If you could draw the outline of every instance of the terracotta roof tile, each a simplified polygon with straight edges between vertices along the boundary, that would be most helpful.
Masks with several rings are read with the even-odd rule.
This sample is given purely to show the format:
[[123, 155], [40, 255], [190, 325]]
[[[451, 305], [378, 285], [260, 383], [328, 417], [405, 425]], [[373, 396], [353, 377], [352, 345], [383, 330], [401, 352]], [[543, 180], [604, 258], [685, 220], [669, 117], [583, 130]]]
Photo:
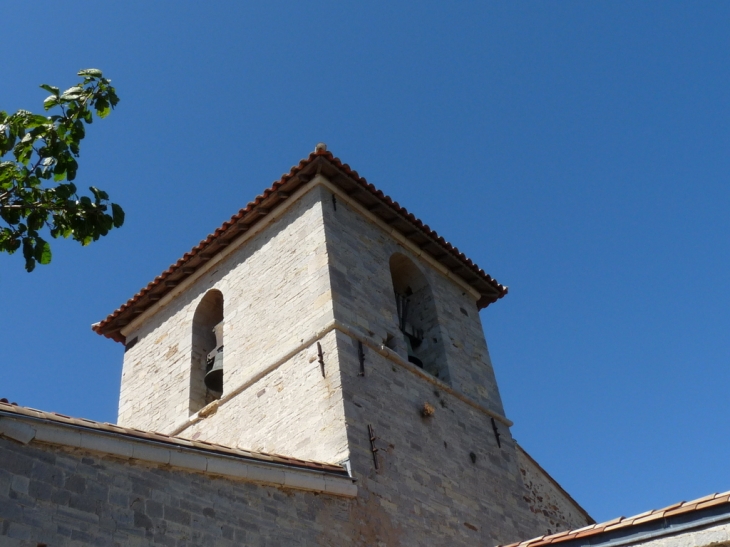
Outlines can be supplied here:
[[551, 541], [558, 538], [570, 533], [569, 529], [565, 531], [563, 531], [547, 536]]
[[600, 524], [604, 527], [611, 526], [611, 525], [616, 524], [623, 520], [626, 517], [620, 516]]
[[133, 438], [151, 440], [173, 446], [192, 448], [213, 453], [225, 454], [265, 462], [282, 464], [309, 469], [314, 469], [347, 477], [347, 470], [339, 465], [303, 460], [281, 455], [253, 452], [205, 441], [192, 441], [179, 437], [174, 437], [161, 433], [145, 431], [133, 428], [126, 428], [118, 425], [99, 422], [82, 418], [71, 418], [61, 414], [50, 412], [45, 412], [6, 403], [0, 401], [0, 412], [39, 419], [49, 422], [73, 425], [87, 429], [121, 435]]
[[92, 327], [95, 332], [123, 343], [127, 342], [120, 331], [138, 314], [150, 307], [219, 252], [224, 247], [240, 236], [289, 197], [292, 192], [309, 181], [319, 172], [355, 200], [367, 207], [371, 213], [388, 221], [396, 230], [400, 231], [427, 253], [474, 288], [481, 296], [477, 304], [479, 308], [485, 307], [507, 294], [508, 288], [500, 284], [457, 249], [411, 213], [369, 183], [355, 171], [325, 150], [317, 150], [301, 161], [267, 189], [173, 264], [106, 318]]
[[691, 503], [697, 504], [714, 499], [719, 495], [717, 494], [711, 494], [692, 501]]
[[581, 532], [593, 529], [596, 525], [595, 523], [576, 529], [572, 530], [572, 531], [574, 534], [581, 533]]
[[679, 507], [685, 503], [684, 501], [681, 501], [663, 508], [659, 510], [665, 512], [676, 508]]
[[679, 507], [669, 511], [666, 511], [664, 514], [665, 517], [676, 516], [674, 515], [682, 514], [694, 511], [697, 506], [697, 502], [690, 502], [683, 504]]
[[626, 519], [622, 517], [620, 521], [614, 524], [606, 526], [603, 530], [604, 531], [611, 531], [620, 528], [626, 527], [628, 518]]
[[551, 536], [544, 536], [511, 544], [504, 547], [537, 547], [548, 544], [557, 544], [576, 539], [599, 535], [608, 532], [640, 525], [676, 515], [688, 513], [723, 504], [730, 504], [730, 491], [725, 493], [713, 494], [688, 502], [677, 503], [662, 509], [649, 511], [627, 518], [619, 517], [606, 522], [588, 526], [574, 530], [565, 531]]
[[590, 530], [585, 530], [581, 532], [577, 533], [573, 535], [573, 538], [580, 538], [582, 537], [595, 535], [596, 531], [593, 529], [588, 529]]
[[720, 496], [720, 497], [700, 503], [697, 504], [697, 510], [705, 509], [705, 508], [723, 504], [728, 502], [727, 496]]
[[661, 519], [665, 517], [665, 511], [657, 511], [650, 514], [642, 517], [638, 517], [634, 519], [632, 524], [636, 525]]
[[655, 510], [650, 510], [633, 516], [632, 518], [635, 519], [642, 518], [646, 516], [650, 515], [658, 511]]

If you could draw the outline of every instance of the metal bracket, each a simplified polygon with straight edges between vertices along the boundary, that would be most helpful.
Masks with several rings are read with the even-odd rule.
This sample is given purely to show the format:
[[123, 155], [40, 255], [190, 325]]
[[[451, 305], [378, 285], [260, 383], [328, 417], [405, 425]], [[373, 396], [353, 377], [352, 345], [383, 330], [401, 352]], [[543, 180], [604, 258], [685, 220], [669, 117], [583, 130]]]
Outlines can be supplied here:
[[373, 456], [373, 460], [375, 469], [378, 470], [379, 468], [377, 457], [378, 448], [375, 447], [375, 442], [376, 438], [372, 426], [368, 423], [368, 430], [371, 448]]
[[326, 376], [325, 372], [324, 355], [320, 342], [317, 342], [318, 356], [318, 361], [320, 365], [321, 369], [322, 375], [324, 378]]
[[498, 427], [493, 417], [490, 418], [494, 434], [499, 448], [501, 448], [501, 444], [500, 439], [501, 434], [499, 432]]
[[365, 358], [364, 354], [363, 345], [361, 341], [358, 341], [358, 355], [360, 367], [360, 371], [357, 375], [364, 377], [365, 375], [365, 368], [364, 364]]

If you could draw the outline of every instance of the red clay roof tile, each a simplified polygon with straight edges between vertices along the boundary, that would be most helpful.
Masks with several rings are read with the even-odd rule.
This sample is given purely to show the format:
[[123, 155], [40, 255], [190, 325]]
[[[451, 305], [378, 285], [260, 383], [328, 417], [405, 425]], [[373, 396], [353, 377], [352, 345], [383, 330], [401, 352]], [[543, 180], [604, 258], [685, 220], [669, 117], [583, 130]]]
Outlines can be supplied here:
[[717, 498], [710, 500], [704, 502], [698, 503], [696, 509], [699, 510], [714, 506], [723, 504], [728, 502], [727, 497], [717, 497]]
[[511, 544], [503, 547], [538, 547], [545, 544], [557, 544], [575, 539], [598, 535], [603, 533], [633, 526], [638, 526], [647, 522], [703, 509], [709, 507], [730, 503], [730, 492], [713, 494], [688, 502], [683, 502], [671, 505], [663, 509], [645, 512], [628, 518], [619, 517], [606, 522], [560, 533], [550, 536], [537, 538]]
[[664, 518], [665, 511], [658, 511], [642, 517], [638, 517], [633, 520], [632, 524], [636, 525]]
[[319, 149], [300, 162], [262, 193], [172, 265], [106, 318], [92, 327], [95, 332], [125, 344], [125, 338], [120, 332], [135, 316], [151, 306], [220, 251], [221, 244], [228, 245], [286, 199], [293, 190], [308, 182], [320, 171], [334, 184], [342, 189], [353, 199], [365, 205], [379, 205], [370, 212], [387, 220], [397, 219], [390, 224], [399, 231], [408, 230], [408, 238], [474, 288], [482, 296], [477, 303], [479, 308], [484, 308], [507, 294], [508, 288], [500, 284], [457, 249], [412, 214], [395, 202], [326, 150]]

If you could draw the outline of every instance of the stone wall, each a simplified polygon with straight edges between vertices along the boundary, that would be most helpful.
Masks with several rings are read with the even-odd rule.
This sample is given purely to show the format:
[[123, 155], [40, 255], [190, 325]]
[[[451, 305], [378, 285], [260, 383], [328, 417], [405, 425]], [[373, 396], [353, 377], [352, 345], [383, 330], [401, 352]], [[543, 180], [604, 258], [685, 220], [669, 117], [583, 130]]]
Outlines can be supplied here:
[[340, 194], [335, 211], [331, 199], [324, 200], [323, 207], [335, 317], [384, 341], [391, 338], [395, 341], [395, 348], [403, 357], [407, 357], [402, 335], [399, 331], [397, 313], [389, 265], [390, 258], [395, 253], [401, 253], [413, 261], [427, 279], [435, 301], [440, 332], [431, 343], [442, 347], [449, 373], [449, 384], [500, 415], [504, 413], [474, 296], [458, 284], [447, 277], [390, 234], [387, 226]]
[[[366, 376], [360, 376], [357, 341], [339, 330], [337, 336], [352, 470], [359, 483], [358, 504], [376, 508], [388, 534], [372, 536], [383, 544], [422, 545], [423, 539], [411, 539], [412, 530], [428, 530], [428, 545], [495, 545], [545, 533], [543, 523], [525, 501], [526, 491], [518, 466], [516, 446], [505, 423], [476, 408], [428, 380], [411, 365], [386, 358], [378, 352], [366, 349]], [[327, 199], [323, 204], [335, 319], [362, 331], [365, 335], [393, 347], [403, 360], [408, 357], [399, 339], [398, 321], [389, 262], [394, 253], [400, 253], [413, 261], [426, 278], [434, 296], [440, 331], [434, 343], [442, 344], [449, 371], [446, 383], [501, 418], [503, 410], [474, 296], [388, 232], [387, 227], [340, 195], [335, 209]], [[565, 517], [565, 528], [582, 527], [589, 521], [578, 512]], [[368, 425], [374, 427], [379, 469], [375, 469]], [[431, 416], [423, 417], [424, 404], [435, 410]], [[499, 445], [493, 429], [496, 425], [500, 436]]]
[[[125, 353], [118, 419], [120, 425], [142, 429], [169, 432], [188, 419], [190, 412], [190, 377], [192, 354], [192, 319], [198, 304], [209, 289], [220, 289], [224, 298], [224, 394], [254, 374], [285, 347], [291, 347], [307, 334], [315, 331], [332, 319], [326, 250], [321, 216], [320, 187], [315, 187], [299, 199], [292, 201], [288, 209], [272, 212], [265, 223], [240, 246], [226, 252], [226, 256], [188, 286], [180, 287], [168, 304], [159, 306], [151, 316], [145, 315], [125, 333], [128, 341], [136, 339], [137, 343]], [[225, 440], [235, 445], [238, 439]]]
[[40, 544], [56, 547], [86, 546], [90, 545], [128, 547], [158, 545], [177, 547], [188, 546], [227, 546], [256, 545], [277, 546], [308, 545], [341, 546], [349, 543], [356, 527], [351, 523], [351, 500], [326, 495], [237, 481], [163, 467], [139, 465], [78, 450], [65, 451], [50, 445], [37, 444], [23, 445], [0, 437], [0, 547], [36, 547]]
[[540, 521], [542, 529], [537, 535], [550, 535], [561, 531], [579, 528], [590, 522], [587, 513], [578, 506], [552, 478], [518, 445], [516, 453], [518, 466], [525, 488], [523, 496], [530, 510]]
[[319, 364], [316, 341], [246, 387], [243, 391], [221, 405], [215, 413], [193, 424], [179, 434], [184, 437], [229, 445], [248, 450], [278, 454], [321, 462], [338, 463], [349, 458], [335, 335], [332, 331], [320, 340], [325, 362], [325, 377]]
[[[337, 332], [353, 475], [358, 481], [358, 499], [354, 502], [379, 514], [379, 522], [388, 524], [372, 537], [386, 545], [424, 545], [423, 539], [413, 535], [415, 529], [426, 535], [428, 545], [496, 545], [542, 534], [542, 523], [525, 502], [525, 488], [519, 472], [515, 445], [506, 426], [498, 424], [501, 446], [497, 444], [490, 417], [451, 394], [439, 390], [406, 366], [400, 365], [371, 350], [365, 350], [365, 376], [360, 376], [356, 341], [344, 334]], [[369, 436], [368, 424], [374, 429], [379, 469], [375, 469]], [[431, 416], [424, 417], [422, 411], [426, 402], [435, 410]], [[570, 528], [586, 525], [586, 520], [579, 517], [570, 523]]]
[[[316, 539], [303, 531], [298, 544], [342, 544], [345, 536], [355, 545], [417, 546], [498, 545], [545, 533], [545, 521], [528, 504], [516, 448], [507, 425], [473, 294], [387, 231], [387, 227], [340, 194], [335, 207], [327, 184], [313, 186], [278, 219], [225, 258], [127, 336], [137, 336], [139, 341], [126, 355], [119, 423], [144, 429], [173, 430], [186, 437], [329, 462], [348, 460], [359, 486], [357, 499], [335, 503], [339, 511], [325, 513], [332, 526]], [[456, 393], [440, 387], [439, 381], [406, 362], [405, 342], [400, 332], [388, 259], [400, 252], [419, 268], [432, 290], [438, 321], [430, 343], [439, 344], [449, 373], [443, 378]], [[188, 392], [190, 322], [198, 301], [212, 287], [225, 295], [225, 390], [234, 390], [186, 424]], [[310, 494], [313, 506], [302, 513], [286, 494], [277, 508], [284, 537], [303, 520], [319, 523], [323, 499]], [[360, 375], [357, 339], [346, 332], [352, 326], [371, 342], [365, 351], [365, 376]], [[568, 527], [581, 527], [588, 522], [578, 514], [564, 517]], [[325, 377], [321, 372], [315, 351], [319, 340], [325, 353]], [[400, 358], [384, 356], [380, 344], [393, 348]], [[198, 499], [205, 500], [210, 493], [199, 490]], [[428, 417], [422, 415], [426, 404], [433, 410]], [[376, 436], [371, 445], [369, 426]], [[377, 470], [372, 457], [376, 447]]]
[[[27, 445], [0, 437], [0, 546], [36, 546], [40, 543], [56, 547], [89, 545], [118, 546], [165, 545], [178, 547], [198, 545], [335, 546], [493, 546], [516, 537], [530, 537], [536, 533], [534, 518], [518, 495], [522, 483], [515, 479], [512, 442], [499, 449], [482, 428], [483, 417], [447, 395], [430, 393], [425, 384], [415, 386], [404, 378], [410, 371], [391, 368], [368, 353], [366, 377], [351, 376], [352, 360], [346, 357], [348, 371], [342, 377], [368, 384], [346, 404], [361, 411], [350, 426], [354, 473], [358, 481], [357, 497], [351, 498], [261, 484], [141, 462], [34, 441]], [[367, 427], [373, 413], [381, 416], [373, 424], [378, 449], [378, 470], [374, 468]], [[438, 408], [430, 418], [422, 417], [415, 403], [429, 397]], [[379, 413], [375, 411], [376, 392], [386, 388], [385, 399], [396, 402]], [[338, 343], [348, 350], [349, 337], [337, 332]]]

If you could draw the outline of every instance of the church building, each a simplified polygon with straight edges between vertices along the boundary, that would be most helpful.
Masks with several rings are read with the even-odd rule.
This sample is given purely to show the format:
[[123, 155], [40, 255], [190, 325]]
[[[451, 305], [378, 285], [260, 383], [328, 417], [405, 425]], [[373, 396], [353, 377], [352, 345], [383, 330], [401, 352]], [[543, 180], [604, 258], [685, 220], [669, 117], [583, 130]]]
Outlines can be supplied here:
[[93, 324], [93, 331], [125, 346], [117, 424], [107, 424], [0, 403], [0, 545], [157, 545], [494, 546], [596, 525], [589, 515], [512, 439], [478, 313], [508, 294], [504, 287], [407, 210], [374, 187], [322, 145], [100, 323]]

